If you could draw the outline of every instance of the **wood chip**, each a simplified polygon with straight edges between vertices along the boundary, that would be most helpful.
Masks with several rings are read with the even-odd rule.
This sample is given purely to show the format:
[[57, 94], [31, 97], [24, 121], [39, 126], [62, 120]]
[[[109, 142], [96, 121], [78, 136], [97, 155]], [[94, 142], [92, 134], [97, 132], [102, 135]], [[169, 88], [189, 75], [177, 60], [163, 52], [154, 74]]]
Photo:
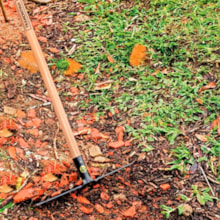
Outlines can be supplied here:
[[17, 110], [14, 108], [8, 106], [4, 106], [4, 112], [5, 114], [14, 115], [12, 116], [16, 115]]
[[96, 162], [105, 163], [110, 162], [110, 159], [102, 156], [98, 156], [94, 158], [95, 163]]
[[102, 153], [100, 147], [96, 145], [92, 145], [89, 149], [89, 152], [90, 156], [94, 157], [101, 156], [102, 156]]

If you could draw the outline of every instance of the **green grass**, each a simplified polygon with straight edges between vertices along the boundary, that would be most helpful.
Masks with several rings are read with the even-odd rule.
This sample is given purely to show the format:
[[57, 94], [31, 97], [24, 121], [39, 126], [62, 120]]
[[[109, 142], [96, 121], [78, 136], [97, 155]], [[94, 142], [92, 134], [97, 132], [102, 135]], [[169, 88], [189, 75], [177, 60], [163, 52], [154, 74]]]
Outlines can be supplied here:
[[[165, 137], [170, 143], [173, 160], [170, 165], [170, 169], [177, 169], [184, 175], [192, 163], [206, 161], [211, 171], [219, 182], [220, 178], [220, 164], [212, 158], [220, 156], [219, 148], [220, 140], [216, 130], [212, 131], [207, 142], [199, 144], [203, 155], [199, 158], [194, 158], [190, 149], [186, 147], [183, 138], [187, 129], [192, 128], [197, 124], [203, 125], [210, 125], [220, 112], [220, 73], [218, 68], [220, 61], [219, 49], [220, 41], [219, 33], [220, 29], [219, 10], [220, 2], [216, 0], [183, 0], [175, 1], [155, 0], [144, 6], [140, 1], [135, 1], [132, 7], [124, 7], [125, 2], [117, 0], [110, 3], [104, 0], [92, 0], [88, 1], [80, 0], [79, 2], [85, 3], [84, 12], [90, 16], [90, 20], [71, 26], [65, 24], [64, 29], [73, 32], [76, 40], [77, 48], [72, 57], [83, 64], [84, 81], [80, 84], [89, 94], [88, 101], [82, 100], [78, 105], [79, 110], [86, 112], [89, 107], [95, 106], [97, 110], [97, 115], [103, 115], [117, 108], [129, 119], [134, 122], [126, 126], [126, 131], [135, 139], [139, 140], [142, 150], [148, 152], [144, 143], [149, 143], [150, 150], [154, 150], [154, 141], [160, 136]], [[152, 65], [133, 68], [129, 65], [129, 58], [131, 51], [135, 44], [141, 44], [146, 45]], [[109, 90], [94, 91], [94, 84], [98, 81], [104, 81], [110, 79], [115, 82]], [[210, 89], [199, 93], [199, 89], [211, 81], [216, 81], [216, 89]], [[115, 63], [108, 62], [107, 55], [115, 59]], [[99, 73], [94, 74], [99, 62], [101, 66]], [[197, 97], [203, 101], [202, 105], [197, 102]], [[116, 90], [116, 84], [120, 89]]]

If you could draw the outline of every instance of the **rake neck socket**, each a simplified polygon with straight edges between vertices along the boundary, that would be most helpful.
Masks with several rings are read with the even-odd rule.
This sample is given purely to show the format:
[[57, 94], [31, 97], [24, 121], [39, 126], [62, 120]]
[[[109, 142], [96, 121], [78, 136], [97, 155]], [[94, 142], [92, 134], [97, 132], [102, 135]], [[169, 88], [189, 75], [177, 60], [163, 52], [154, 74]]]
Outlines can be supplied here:
[[77, 168], [83, 181], [83, 184], [87, 184], [93, 181], [93, 180], [89, 174], [86, 166], [83, 160], [82, 156], [79, 156], [73, 159], [73, 160], [75, 164], [75, 165]]

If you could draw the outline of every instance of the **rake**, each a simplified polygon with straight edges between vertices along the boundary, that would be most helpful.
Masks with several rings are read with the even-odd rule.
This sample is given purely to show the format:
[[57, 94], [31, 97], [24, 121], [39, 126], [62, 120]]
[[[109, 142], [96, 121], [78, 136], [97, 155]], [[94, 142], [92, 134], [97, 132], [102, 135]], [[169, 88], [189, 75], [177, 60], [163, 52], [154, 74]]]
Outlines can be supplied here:
[[76, 141], [73, 134], [70, 124], [68, 120], [54, 83], [47, 64], [40, 46], [28, 15], [23, 0], [14, 0], [17, 10], [20, 16], [25, 33], [30, 45], [40, 70], [40, 72], [52, 103], [61, 128], [64, 135], [74, 162], [77, 169], [83, 182], [83, 184], [72, 189], [66, 191], [56, 196], [47, 199], [34, 205], [39, 206], [54, 200], [65, 195], [81, 189], [85, 187], [85, 186], [89, 184], [96, 183], [107, 176], [111, 175], [131, 165], [135, 162], [130, 163], [112, 171], [106, 174], [95, 179], [93, 179], [88, 172], [87, 168], [83, 159]]

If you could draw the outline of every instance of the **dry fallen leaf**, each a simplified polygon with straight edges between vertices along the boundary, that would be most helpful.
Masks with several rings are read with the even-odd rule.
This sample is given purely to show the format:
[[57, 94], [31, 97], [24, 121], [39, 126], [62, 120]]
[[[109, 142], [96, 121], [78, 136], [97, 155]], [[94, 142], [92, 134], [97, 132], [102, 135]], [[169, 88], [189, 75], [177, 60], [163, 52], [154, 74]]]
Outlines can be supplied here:
[[5, 86], [8, 92], [8, 98], [12, 98], [16, 95], [16, 91], [17, 87], [15, 81], [11, 79], [12, 80], [9, 80], [5, 82]]
[[57, 180], [58, 178], [54, 175], [51, 173], [47, 173], [49, 174], [44, 175], [42, 178], [43, 181], [48, 182], [52, 182]]
[[8, 106], [4, 106], [4, 114], [15, 115], [16, 115], [17, 110], [14, 108]]
[[108, 81], [97, 83], [95, 83], [95, 87], [94, 90], [100, 90], [107, 89], [111, 88], [111, 86], [113, 82], [112, 80], [108, 80]]
[[201, 87], [198, 92], [200, 93], [201, 92], [209, 89], [213, 89], [216, 88], [216, 83], [215, 82], [211, 82], [209, 83], [205, 86]]
[[89, 147], [89, 152], [90, 156], [95, 157], [103, 155], [102, 154], [100, 147], [96, 145], [91, 145], [93, 146]]
[[208, 139], [206, 136], [199, 134], [195, 134], [196, 138], [201, 141], [205, 142], [209, 140]]
[[0, 137], [6, 137], [4, 138], [12, 136], [14, 134], [7, 129], [2, 129], [4, 130], [0, 130]]
[[29, 51], [23, 51], [21, 52], [21, 56], [19, 60], [18, 61], [19, 65], [24, 68], [29, 70], [31, 74], [32, 73], [35, 73], [39, 71], [39, 69], [34, 56], [31, 50], [27, 50]]
[[107, 58], [110, 63], [115, 63], [115, 60], [109, 55], [107, 55]]
[[203, 103], [202, 99], [198, 98], [196, 98], [196, 101], [200, 104], [202, 105]]
[[73, 59], [67, 58], [69, 59], [66, 59], [69, 63], [68, 69], [64, 71], [64, 75], [69, 76], [73, 76], [73, 74], [78, 72], [82, 67], [82, 65]]
[[82, 22], [90, 20], [90, 17], [86, 15], [82, 14], [80, 14], [76, 16], [75, 15], [74, 20], [77, 22]]
[[14, 190], [9, 186], [5, 184], [6, 185], [1, 185], [0, 188], [0, 193], [8, 193]]
[[136, 44], [132, 50], [129, 60], [130, 65], [133, 66], [138, 66], [144, 64], [146, 61], [146, 64], [149, 64], [149, 58], [147, 58], [147, 48], [143, 45], [141, 45], [137, 44], [137, 46]]
[[102, 156], [98, 156], [94, 158], [94, 160], [95, 162], [104, 163], [110, 162], [110, 159]]

